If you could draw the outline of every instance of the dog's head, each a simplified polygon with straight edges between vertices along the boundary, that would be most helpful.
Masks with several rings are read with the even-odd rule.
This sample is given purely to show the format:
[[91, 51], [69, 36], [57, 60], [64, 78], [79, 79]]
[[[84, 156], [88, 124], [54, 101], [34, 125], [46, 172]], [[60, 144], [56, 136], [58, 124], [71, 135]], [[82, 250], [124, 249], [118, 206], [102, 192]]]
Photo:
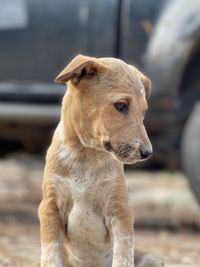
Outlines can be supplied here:
[[[61, 83], [68, 83], [68, 89], [63, 101], [62, 115], [66, 124], [70, 116], [74, 128], [79, 139], [84, 146], [104, 150], [111, 154], [120, 161], [127, 164], [147, 159], [152, 153], [152, 147], [143, 123], [144, 117], [147, 110], [147, 100], [150, 94], [151, 88], [151, 84], [150, 80], [134, 67], [127, 64], [119, 59], [111, 58], [96, 58], [79, 55], [73, 59], [70, 63], [57, 77], [55, 81]], [[65, 117], [65, 113], [69, 114]]]

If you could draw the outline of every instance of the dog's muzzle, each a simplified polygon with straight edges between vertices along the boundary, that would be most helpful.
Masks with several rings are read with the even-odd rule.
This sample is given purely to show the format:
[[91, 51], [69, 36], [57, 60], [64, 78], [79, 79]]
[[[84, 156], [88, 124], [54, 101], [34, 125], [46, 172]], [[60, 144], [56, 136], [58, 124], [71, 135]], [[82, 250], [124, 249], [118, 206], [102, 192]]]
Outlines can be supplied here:
[[104, 141], [104, 146], [105, 150], [112, 153], [114, 157], [118, 159], [121, 162], [129, 164], [134, 163], [138, 161], [142, 161], [147, 159], [151, 156], [153, 152], [152, 149], [146, 149], [142, 148], [138, 141], [133, 144], [130, 144], [120, 143], [112, 145], [112, 143], [108, 141], [106, 141], [105, 143]]
[[105, 143], [104, 141], [104, 145], [103, 143], [105, 149], [109, 152], [113, 151], [112, 150], [112, 147], [111, 142], [107, 141]]

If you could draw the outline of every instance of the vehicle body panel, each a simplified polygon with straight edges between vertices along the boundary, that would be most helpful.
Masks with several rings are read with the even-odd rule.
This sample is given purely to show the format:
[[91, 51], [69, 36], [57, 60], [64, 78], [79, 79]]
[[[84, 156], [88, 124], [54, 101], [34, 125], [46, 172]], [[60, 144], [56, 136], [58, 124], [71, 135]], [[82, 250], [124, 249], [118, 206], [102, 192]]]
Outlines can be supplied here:
[[[194, 0], [142, 0], [53, 0], [4, 0], [0, 12], [0, 31], [0, 101], [5, 107], [6, 103], [13, 104], [18, 115], [24, 112], [20, 105], [33, 105], [28, 112], [29, 116], [21, 116], [22, 119], [20, 123], [20, 116], [15, 116], [11, 107], [12, 114], [9, 114], [9, 108], [4, 112], [0, 110], [0, 120], [5, 122], [0, 124], [1, 133], [0, 137], [6, 138], [7, 130], [3, 130], [4, 125], [8, 129], [14, 123], [23, 128], [26, 120], [28, 127], [37, 127], [37, 104], [42, 116], [46, 121], [45, 125], [54, 126], [59, 115], [55, 104], [59, 106], [66, 87], [53, 85], [54, 78], [59, 72], [76, 54], [81, 53], [99, 57], [104, 56], [118, 57], [136, 66], [144, 72], [151, 78], [153, 85], [152, 95], [149, 102], [149, 111], [146, 118], [147, 129], [152, 137], [155, 154], [158, 160], [172, 167], [177, 165], [179, 154], [179, 145], [183, 123], [189, 115], [189, 111], [185, 116], [184, 121], [179, 117], [182, 106], [181, 99], [181, 83], [186, 68], [194, 51], [200, 47], [200, 0]], [[10, 19], [13, 11], [12, 6], [15, 1], [19, 4], [12, 21]], [[46, 107], [52, 105], [51, 111], [48, 115]], [[13, 137], [17, 136], [13, 131]], [[12, 132], [8, 132], [10, 137]]]

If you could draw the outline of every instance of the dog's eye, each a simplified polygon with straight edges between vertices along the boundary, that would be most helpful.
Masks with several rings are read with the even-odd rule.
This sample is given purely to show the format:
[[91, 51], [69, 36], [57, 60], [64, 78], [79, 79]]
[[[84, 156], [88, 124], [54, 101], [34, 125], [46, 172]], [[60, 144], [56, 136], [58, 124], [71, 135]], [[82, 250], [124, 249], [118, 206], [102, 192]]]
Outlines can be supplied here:
[[125, 102], [118, 102], [114, 103], [114, 107], [117, 108], [115, 109], [121, 113], [126, 114], [128, 114], [128, 104]]

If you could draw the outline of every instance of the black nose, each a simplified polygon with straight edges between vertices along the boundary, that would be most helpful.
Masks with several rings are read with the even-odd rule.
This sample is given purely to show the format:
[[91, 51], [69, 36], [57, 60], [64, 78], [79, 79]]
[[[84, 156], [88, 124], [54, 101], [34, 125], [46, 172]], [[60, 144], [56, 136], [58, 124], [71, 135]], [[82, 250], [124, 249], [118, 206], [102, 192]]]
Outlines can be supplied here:
[[141, 149], [140, 151], [141, 157], [142, 159], [146, 159], [150, 157], [153, 153], [153, 152], [154, 151], [150, 150]]

